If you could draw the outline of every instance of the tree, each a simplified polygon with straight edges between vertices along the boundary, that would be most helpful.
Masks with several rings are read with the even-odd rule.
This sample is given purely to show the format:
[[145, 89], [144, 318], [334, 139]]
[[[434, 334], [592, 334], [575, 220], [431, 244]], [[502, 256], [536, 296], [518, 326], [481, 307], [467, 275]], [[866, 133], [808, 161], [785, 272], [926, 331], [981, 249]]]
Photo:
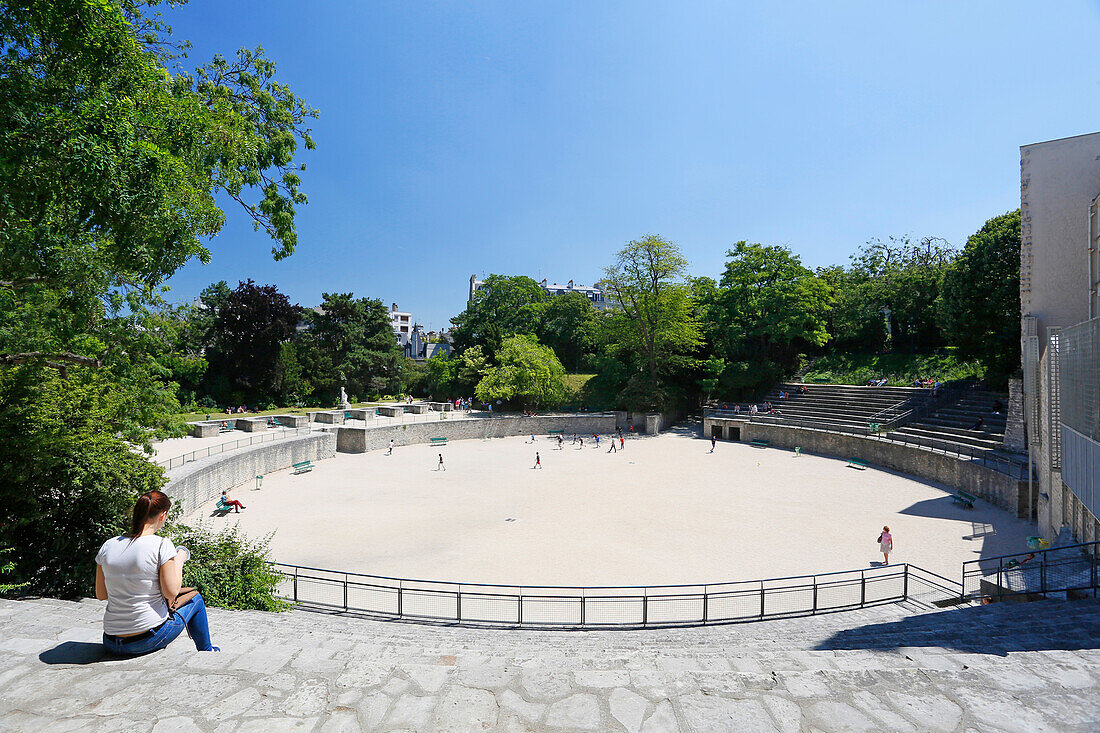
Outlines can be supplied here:
[[276, 383], [276, 366], [282, 345], [294, 335], [299, 319], [299, 309], [273, 285], [258, 286], [249, 278], [230, 293], [215, 318], [208, 359], [210, 363], [208, 381], [212, 392], [219, 393], [223, 400], [234, 402], [270, 400], [278, 391]]
[[690, 291], [685, 281], [688, 263], [677, 246], [653, 234], [627, 244], [617, 255], [615, 264], [604, 269], [603, 286], [620, 308], [609, 320], [610, 331], [620, 353], [635, 354], [639, 369], [630, 385], [624, 388], [623, 399], [632, 406], [645, 409], [667, 407], [672, 399], [670, 391], [662, 383], [662, 375], [692, 364], [690, 353], [702, 343], [699, 325], [695, 319]]
[[303, 355], [309, 365], [308, 371], [315, 385], [327, 399], [336, 400], [342, 386], [351, 394], [360, 396], [383, 391], [399, 392], [401, 387], [399, 367], [403, 359], [392, 329], [389, 312], [379, 299], [354, 298], [352, 293], [336, 294], [324, 293], [319, 311], [308, 312], [309, 333], [302, 340]]
[[799, 352], [808, 345], [819, 346], [828, 340], [824, 317], [829, 303], [829, 291], [825, 282], [802, 265], [798, 257], [785, 247], [754, 244], [740, 241], [729, 252], [725, 270], [717, 288], [709, 292], [703, 310], [707, 319], [707, 334], [714, 354], [727, 361], [722, 380], [728, 389], [754, 389], [777, 379], [795, 364]]
[[818, 269], [817, 274], [827, 285], [832, 297], [826, 319], [826, 326], [833, 349], [869, 353], [880, 351], [886, 345], [888, 333], [886, 329], [886, 322], [882, 307], [871, 293], [872, 287], [866, 278], [838, 265]]
[[486, 356], [492, 358], [507, 337], [518, 334], [537, 334], [544, 310], [544, 304], [548, 297], [545, 291], [531, 278], [524, 276], [505, 276], [493, 274], [486, 278], [482, 287], [476, 291], [466, 309], [450, 320], [454, 327], [452, 331], [455, 347], [460, 351], [476, 346], [481, 346]]
[[599, 312], [582, 293], [570, 292], [563, 295], [553, 296], [547, 300], [537, 334], [540, 341], [553, 349], [562, 363], [572, 368], [574, 372], [579, 371], [582, 357], [594, 351], [599, 329]]
[[92, 560], [100, 542], [120, 529], [135, 496], [162, 483], [164, 474], [132, 449], [155, 438], [179, 435], [172, 334], [160, 309], [163, 282], [189, 260], [211, 258], [203, 240], [217, 234], [226, 219], [218, 200], [234, 199], [273, 241], [275, 258], [287, 257], [296, 246], [295, 209], [304, 202], [295, 156], [299, 141], [314, 146], [304, 120], [317, 114], [274, 78], [275, 66], [261, 51], [241, 51], [232, 62], [220, 57], [191, 74], [179, 70], [169, 29], [157, 18], [142, 14], [151, 3], [128, 0], [33, 0], [0, 8], [0, 302], [0, 421], [7, 436], [0, 465], [0, 546], [12, 546], [16, 581], [31, 581], [36, 592], [77, 595], [91, 591]]
[[477, 398], [484, 402], [504, 401], [517, 402], [522, 406], [550, 407], [560, 405], [566, 396], [565, 370], [551, 348], [539, 344], [534, 336], [518, 335], [505, 339], [498, 353], [498, 365], [487, 370], [477, 386], [476, 391]]
[[1020, 249], [1020, 211], [1016, 210], [988, 220], [967, 242], [959, 256], [946, 268], [941, 289], [938, 310], [948, 342], [958, 347], [959, 356], [979, 359], [987, 369], [987, 380], [1000, 388], [1019, 369], [1020, 289], [1019, 253]]
[[433, 396], [441, 399], [446, 398], [453, 398], [457, 395], [458, 379], [457, 372], [460, 359], [441, 351], [437, 351], [426, 361], [426, 367], [428, 371], [427, 388]]

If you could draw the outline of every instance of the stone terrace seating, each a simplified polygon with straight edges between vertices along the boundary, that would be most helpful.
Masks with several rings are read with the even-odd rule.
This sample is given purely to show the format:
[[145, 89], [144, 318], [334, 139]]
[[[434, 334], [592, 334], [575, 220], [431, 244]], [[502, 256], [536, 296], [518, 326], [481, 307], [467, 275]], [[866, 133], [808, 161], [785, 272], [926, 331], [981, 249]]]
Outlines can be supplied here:
[[[780, 384], [768, 394], [765, 400], [769, 401], [783, 413], [777, 416], [759, 415], [764, 419], [773, 419], [778, 422], [787, 421], [794, 418], [814, 421], [843, 430], [866, 429], [870, 422], [884, 422], [917, 404], [930, 396], [931, 390], [920, 388], [876, 387], [845, 385], [813, 385]], [[779, 395], [783, 390], [791, 394], [788, 400], [780, 400]], [[800, 385], [808, 389], [804, 395], [796, 391]]]
[[893, 605], [811, 617], [703, 628], [597, 632], [491, 630], [372, 621], [348, 616], [298, 612], [279, 615], [210, 609], [210, 623], [220, 654], [197, 653], [185, 635], [162, 652], [131, 659], [107, 659], [100, 650], [102, 603], [0, 599], [0, 727], [12, 730], [462, 731], [577, 730], [708, 733], [720, 730], [797, 731], [801, 730], [944, 731], [963, 730], [1096, 731], [1100, 682], [1100, 600], [1001, 603], [930, 612]]
[[[947, 450], [960, 450], [967, 453], [969, 448], [992, 452], [1006, 456], [1013, 455], [1003, 447], [1008, 399], [1007, 395], [977, 390], [968, 390], [955, 399], [940, 407], [930, 414], [892, 432], [928, 441], [932, 447]], [[985, 419], [982, 428], [972, 429], [979, 417]]]

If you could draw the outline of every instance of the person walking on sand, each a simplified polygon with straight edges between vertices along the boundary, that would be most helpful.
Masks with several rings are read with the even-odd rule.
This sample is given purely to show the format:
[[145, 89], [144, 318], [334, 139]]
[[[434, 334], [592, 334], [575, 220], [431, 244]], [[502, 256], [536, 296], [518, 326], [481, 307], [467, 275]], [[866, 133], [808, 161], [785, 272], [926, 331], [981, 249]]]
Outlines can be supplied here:
[[610, 442], [611, 447], [608, 449], [607, 453], [616, 452], [617, 452], [617, 446], [616, 442], [613, 437]]
[[395, 441], [391, 438], [389, 442], [389, 445], [387, 455], [391, 455], [395, 445]]
[[878, 538], [880, 549], [884, 556], [884, 565], [889, 565], [889, 554], [893, 548], [892, 537], [889, 526], [884, 526], [882, 531]]
[[716, 436], [712, 435], [711, 442], [711, 450], [708, 452], [712, 453], [715, 451], [716, 445]]
[[438, 457], [437, 471], [441, 470], [446, 471], [446, 467], [445, 467], [443, 458], [441, 452]]
[[536, 461], [534, 467], [533, 465], [533, 469], [542, 469], [541, 462], [541, 460], [539, 452], [536, 452]]
[[563, 439], [560, 434], [559, 434], [557, 438], [557, 442], [558, 450], [562, 450], [563, 448]]
[[598, 450], [599, 446], [599, 435], [597, 434], [593, 434], [593, 438], [595, 442], [595, 446]]
[[625, 441], [621, 433], [620, 432], [619, 438], [620, 446], [620, 450], [623, 450], [625, 447]]

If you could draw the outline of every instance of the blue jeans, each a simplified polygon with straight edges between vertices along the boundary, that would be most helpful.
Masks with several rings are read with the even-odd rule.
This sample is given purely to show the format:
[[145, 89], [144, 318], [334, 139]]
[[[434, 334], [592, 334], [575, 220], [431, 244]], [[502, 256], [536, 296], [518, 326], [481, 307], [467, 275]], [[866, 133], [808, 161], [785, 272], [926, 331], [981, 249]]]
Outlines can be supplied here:
[[185, 626], [198, 651], [209, 651], [213, 649], [211, 643], [205, 604], [200, 594], [195, 596], [190, 602], [170, 614], [168, 618], [152, 636], [138, 641], [130, 641], [111, 639], [104, 635], [103, 644], [108, 651], [116, 654], [130, 656], [140, 655], [159, 650], [165, 647], [181, 634]]

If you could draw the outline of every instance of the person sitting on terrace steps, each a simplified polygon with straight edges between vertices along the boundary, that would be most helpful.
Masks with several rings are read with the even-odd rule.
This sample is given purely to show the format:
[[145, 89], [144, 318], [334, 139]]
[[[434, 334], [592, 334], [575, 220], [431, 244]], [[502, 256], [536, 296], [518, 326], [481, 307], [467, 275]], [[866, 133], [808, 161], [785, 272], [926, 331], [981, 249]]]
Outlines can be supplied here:
[[191, 554], [185, 547], [176, 548], [170, 540], [157, 535], [166, 521], [172, 501], [161, 491], [150, 491], [140, 496], [135, 503], [129, 534], [106, 540], [96, 557], [95, 591], [97, 599], [107, 601], [103, 622], [103, 645], [111, 653], [127, 656], [136, 656], [164, 648], [186, 628], [198, 651], [221, 651], [211, 644], [206, 608], [201, 595], [193, 588], [181, 588], [183, 566]]
[[976, 421], [970, 428], [970, 430], [978, 430], [984, 426], [984, 417], [979, 417]]

